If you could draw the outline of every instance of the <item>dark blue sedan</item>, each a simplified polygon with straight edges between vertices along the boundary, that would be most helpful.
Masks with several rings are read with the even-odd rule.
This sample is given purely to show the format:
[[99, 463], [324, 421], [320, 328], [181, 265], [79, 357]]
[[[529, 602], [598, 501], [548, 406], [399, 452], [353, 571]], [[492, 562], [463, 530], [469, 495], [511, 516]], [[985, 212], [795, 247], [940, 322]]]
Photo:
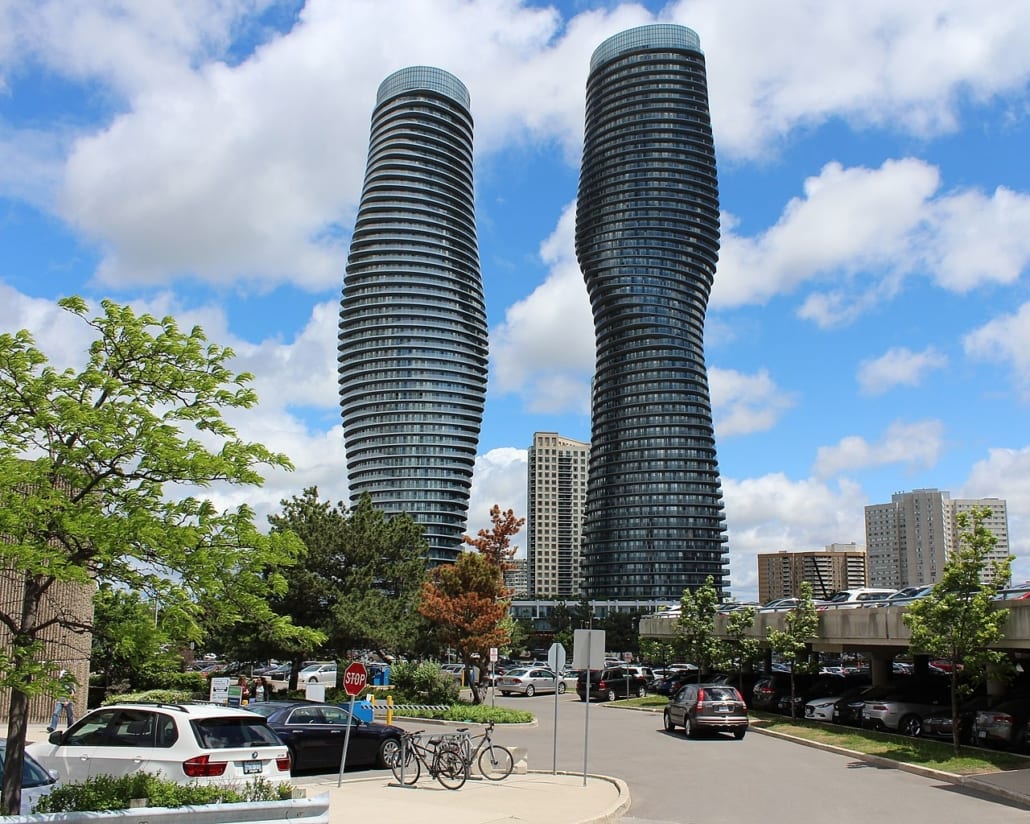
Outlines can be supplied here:
[[350, 728], [346, 767], [371, 766], [387, 768], [392, 757], [399, 752], [402, 729], [391, 725], [363, 721], [352, 716], [346, 708], [337, 705], [302, 701], [270, 701], [250, 704], [247, 709], [265, 717], [269, 725], [289, 749], [294, 772], [317, 769], [339, 768], [347, 729]]

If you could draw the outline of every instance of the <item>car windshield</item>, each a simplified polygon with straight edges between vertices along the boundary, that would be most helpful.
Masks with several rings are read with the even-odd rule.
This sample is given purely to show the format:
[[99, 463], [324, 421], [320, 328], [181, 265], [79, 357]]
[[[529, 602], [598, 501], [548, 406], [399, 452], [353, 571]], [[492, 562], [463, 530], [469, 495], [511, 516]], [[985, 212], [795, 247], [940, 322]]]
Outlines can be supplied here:
[[[52, 784], [56, 780], [37, 762], [26, 754], [23, 762], [22, 779], [22, 788], [28, 788], [37, 787]], [[3, 778], [6, 751], [5, 746], [0, 748], [0, 782]]]
[[263, 718], [214, 717], [193, 720], [191, 724], [202, 747], [209, 749], [221, 749], [239, 747], [279, 745], [280, 741], [272, 729], [268, 727]]
[[267, 718], [280, 709], [280, 704], [258, 702], [247, 706], [246, 709], [251, 712], [264, 717]]
[[505, 676], [525, 676], [530, 670], [523, 668], [518, 669], [510, 670], [505, 673]]

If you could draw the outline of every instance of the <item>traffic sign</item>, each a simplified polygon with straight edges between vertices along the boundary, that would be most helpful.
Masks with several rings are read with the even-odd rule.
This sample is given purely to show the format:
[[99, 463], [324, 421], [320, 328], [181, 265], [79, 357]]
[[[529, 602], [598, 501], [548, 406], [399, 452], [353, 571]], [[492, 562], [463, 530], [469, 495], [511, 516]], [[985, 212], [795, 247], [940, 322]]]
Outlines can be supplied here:
[[567, 654], [563, 645], [559, 643], [553, 643], [549, 649], [547, 659], [549, 667], [553, 672], [560, 676], [565, 667], [567, 659]]
[[347, 668], [344, 674], [343, 683], [343, 688], [348, 696], [355, 697], [365, 688], [367, 681], [367, 671], [363, 663], [359, 662], [352, 662]]

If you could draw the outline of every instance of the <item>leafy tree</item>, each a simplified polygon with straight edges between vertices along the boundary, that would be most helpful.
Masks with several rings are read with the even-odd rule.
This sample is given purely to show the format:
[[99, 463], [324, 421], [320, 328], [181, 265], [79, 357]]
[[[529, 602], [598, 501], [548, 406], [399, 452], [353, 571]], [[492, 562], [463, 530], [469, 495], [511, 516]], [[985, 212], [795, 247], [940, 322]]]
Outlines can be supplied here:
[[720, 592], [714, 585], [714, 576], [708, 576], [703, 585], [695, 590], [684, 590], [681, 600], [681, 613], [677, 623], [677, 647], [686, 656], [688, 661], [697, 665], [699, 679], [724, 657], [723, 647], [715, 632], [715, 616], [720, 600]]
[[[461, 553], [455, 563], [440, 565], [431, 571], [429, 580], [423, 585], [419, 612], [435, 624], [442, 640], [456, 650], [467, 670], [488, 659], [489, 647], [504, 647], [509, 641], [504, 621], [508, 610], [508, 591], [504, 586], [498, 569], [488, 558], [478, 552], [467, 551]], [[478, 690], [473, 690], [474, 703], [482, 702]]]
[[753, 626], [757, 612], [753, 606], [744, 606], [733, 610], [728, 614], [725, 624], [725, 633], [728, 637], [724, 641], [729, 664], [736, 672], [738, 676], [738, 688], [743, 692], [743, 673], [745, 663], [753, 661], [758, 655], [761, 647], [760, 639], [748, 635]]
[[800, 595], [798, 604], [784, 615], [784, 630], [778, 630], [770, 628], [768, 632], [768, 642], [773, 651], [778, 653], [790, 664], [791, 704], [791, 712], [792, 720], [796, 720], [796, 672], [807, 669], [809, 663], [808, 646], [811, 638], [818, 632], [819, 617], [814, 604], [811, 584], [806, 581], [800, 584]]
[[502, 512], [496, 503], [490, 510], [492, 529], [480, 529], [475, 538], [465, 535], [464, 542], [478, 551], [502, 572], [514, 567], [512, 560], [518, 548], [510, 544], [511, 537], [518, 533], [525, 522], [525, 518], [517, 518], [512, 509]]
[[337, 658], [346, 657], [352, 649], [373, 649], [385, 658], [387, 652], [411, 652], [422, 624], [416, 608], [421, 586], [425, 578], [427, 547], [421, 527], [406, 513], [390, 517], [373, 507], [370, 496], [364, 494], [350, 512], [342, 503], [333, 504], [319, 499], [317, 487], [310, 487], [300, 495], [281, 501], [282, 512], [268, 516], [273, 533], [295, 533], [307, 549], [300, 562], [285, 572], [286, 590], [268, 600], [272, 611], [318, 633], [317, 644], [276, 644], [261, 625], [239, 626], [222, 638], [222, 647], [237, 660], [264, 660], [270, 657], [293, 662], [290, 685], [295, 688], [300, 662], [317, 652]]
[[606, 644], [608, 649], [623, 652], [637, 653], [639, 648], [639, 637], [638, 632], [639, 612], [613, 612], [608, 613], [602, 622], [601, 628], [605, 630]]
[[551, 608], [550, 621], [552, 632], [553, 642], [562, 644], [568, 650], [572, 649], [574, 637], [574, 630], [577, 626], [574, 611], [568, 607], [565, 601], [561, 599]]
[[522, 653], [528, 650], [534, 636], [534, 627], [531, 619], [524, 616], [514, 619], [509, 614], [505, 620], [509, 636], [509, 640], [506, 652], [513, 657], [517, 657]]
[[90, 671], [101, 679], [104, 687], [123, 685], [131, 692], [163, 686], [170, 676], [179, 672], [182, 666], [182, 657], [177, 647], [155, 618], [155, 606], [143, 600], [139, 594], [103, 585], [93, 597], [94, 611]]
[[[994, 608], [993, 596], [1009, 581], [1012, 558], [991, 561], [990, 554], [996, 543], [996, 538], [983, 523], [992, 513], [989, 508], [975, 508], [957, 516], [959, 544], [951, 553], [943, 568], [941, 578], [929, 595], [910, 603], [902, 617], [911, 630], [910, 648], [950, 661], [950, 683], [953, 743], [957, 754], [960, 744], [958, 713], [960, 687], [974, 684], [985, 677], [989, 667], [1003, 665], [1006, 660], [1004, 652], [988, 648], [1003, 638], [1007, 611]], [[959, 682], [960, 664], [964, 683]]]
[[[87, 320], [87, 304], [79, 297], [65, 298], [59, 304], [86, 324], [94, 335], [82, 370], [54, 368], [26, 330], [0, 336], [0, 534], [4, 542], [3, 574], [20, 585], [21, 597], [0, 606], [0, 620], [11, 642], [0, 654], [0, 686], [10, 688], [7, 758], [3, 788], [3, 813], [17, 812], [30, 697], [54, 688], [55, 662], [43, 659], [43, 640], [59, 628], [88, 632], [90, 622], [81, 617], [43, 611], [47, 596], [60, 588], [108, 583], [155, 598], [180, 621], [189, 637], [200, 638], [199, 609], [202, 594], [214, 619], [227, 624], [240, 620], [274, 621], [265, 597], [282, 589], [283, 581], [273, 569], [294, 562], [302, 546], [292, 534], [261, 535], [247, 506], [222, 511], [197, 493], [216, 483], [248, 487], [262, 484], [259, 467], [291, 468], [287, 457], [241, 439], [222, 413], [251, 408], [257, 401], [248, 374], [234, 374], [228, 367], [233, 351], [209, 342], [199, 327], [183, 333], [170, 316], [159, 320], [105, 300], [101, 316]], [[275, 626], [286, 637], [301, 634], [285, 620]]]
[[673, 648], [672, 644], [667, 643], [650, 638], [639, 638], [639, 650], [642, 660], [653, 666], [659, 666], [663, 668], [669, 663], [673, 653]]

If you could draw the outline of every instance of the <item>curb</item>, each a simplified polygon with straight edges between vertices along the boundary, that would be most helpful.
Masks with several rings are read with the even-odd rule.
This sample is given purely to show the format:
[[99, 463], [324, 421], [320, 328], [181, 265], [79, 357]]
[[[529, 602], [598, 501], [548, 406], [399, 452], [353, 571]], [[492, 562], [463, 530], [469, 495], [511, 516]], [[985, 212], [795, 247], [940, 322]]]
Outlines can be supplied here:
[[[632, 801], [628, 784], [621, 779], [611, 776], [587, 773], [585, 778], [600, 781], [605, 781], [615, 786], [618, 792], [619, 800], [608, 810], [594, 817], [580, 820], [575, 824], [617, 824], [630, 809]], [[583, 776], [583, 773], [560, 770], [555, 772], [540, 770], [528, 770], [529, 774]]]

